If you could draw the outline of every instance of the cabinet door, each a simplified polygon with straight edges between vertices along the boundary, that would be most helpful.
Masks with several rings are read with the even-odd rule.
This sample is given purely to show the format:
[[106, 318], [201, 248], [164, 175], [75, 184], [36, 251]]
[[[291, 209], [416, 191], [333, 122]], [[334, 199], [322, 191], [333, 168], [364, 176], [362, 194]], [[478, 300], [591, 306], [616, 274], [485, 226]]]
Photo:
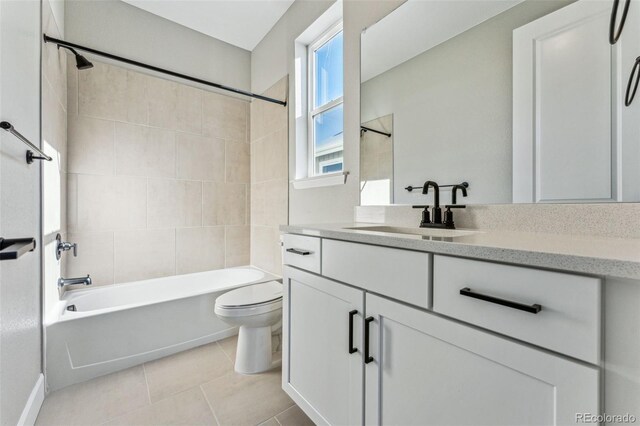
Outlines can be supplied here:
[[363, 423], [363, 400], [362, 323], [364, 307], [364, 292], [291, 267], [285, 266], [284, 270], [283, 337], [283, 388], [316, 424], [349, 425], [358, 425]]
[[575, 424], [576, 413], [599, 413], [599, 369], [538, 350], [432, 314], [375, 296], [366, 294], [367, 317], [374, 318], [369, 325], [371, 362], [366, 364], [365, 424], [414, 425], [531, 425]]

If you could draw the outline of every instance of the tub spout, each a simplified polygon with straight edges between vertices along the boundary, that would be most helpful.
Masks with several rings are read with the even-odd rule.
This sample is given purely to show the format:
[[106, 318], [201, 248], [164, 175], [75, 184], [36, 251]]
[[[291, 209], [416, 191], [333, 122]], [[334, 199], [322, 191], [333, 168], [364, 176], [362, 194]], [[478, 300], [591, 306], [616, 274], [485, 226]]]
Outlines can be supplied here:
[[92, 284], [92, 280], [89, 274], [85, 277], [73, 278], [64, 278], [60, 277], [58, 281], [58, 288], [61, 289], [71, 285], [77, 285], [79, 284], [90, 285]]

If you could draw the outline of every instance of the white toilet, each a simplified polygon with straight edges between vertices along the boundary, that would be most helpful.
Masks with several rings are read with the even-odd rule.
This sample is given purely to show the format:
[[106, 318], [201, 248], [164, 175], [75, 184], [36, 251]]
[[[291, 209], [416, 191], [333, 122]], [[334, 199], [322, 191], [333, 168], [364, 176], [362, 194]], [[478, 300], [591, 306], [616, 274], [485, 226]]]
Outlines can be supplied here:
[[257, 284], [244, 287], [225, 293], [217, 298], [215, 304], [215, 313], [222, 320], [230, 325], [239, 326], [239, 332], [235, 364], [235, 371], [242, 374], [254, 374], [263, 372], [272, 368], [272, 327], [282, 321], [282, 284], [275, 281]]

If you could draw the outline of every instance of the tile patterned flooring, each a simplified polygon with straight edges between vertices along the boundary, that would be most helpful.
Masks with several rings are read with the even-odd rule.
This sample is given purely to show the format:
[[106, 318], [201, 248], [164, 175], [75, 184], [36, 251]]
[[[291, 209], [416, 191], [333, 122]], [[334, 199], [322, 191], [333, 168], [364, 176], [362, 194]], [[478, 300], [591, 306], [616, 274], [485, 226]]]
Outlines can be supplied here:
[[56, 391], [47, 396], [36, 422], [40, 426], [103, 425], [116, 426], [161, 425], [278, 426], [301, 426], [314, 425], [311, 421], [281, 389], [281, 372], [279, 368], [263, 374], [247, 376], [234, 373], [233, 366], [237, 337], [232, 337], [221, 341], [199, 347]]

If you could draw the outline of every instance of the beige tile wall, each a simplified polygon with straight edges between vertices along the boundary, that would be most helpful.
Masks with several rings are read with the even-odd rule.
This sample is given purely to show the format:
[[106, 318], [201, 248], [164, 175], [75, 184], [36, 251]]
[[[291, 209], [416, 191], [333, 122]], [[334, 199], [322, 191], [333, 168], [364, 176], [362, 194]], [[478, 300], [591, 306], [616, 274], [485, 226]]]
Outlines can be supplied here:
[[[56, 236], [59, 232], [65, 239], [67, 235], [66, 207], [67, 167], [68, 150], [67, 143], [67, 80], [66, 75], [67, 63], [66, 52], [62, 49], [57, 49], [55, 45], [42, 43], [42, 139], [41, 145], [44, 151], [54, 159], [50, 162], [43, 161], [43, 186], [42, 190], [43, 206], [44, 284], [44, 296], [46, 305], [58, 299], [57, 278], [64, 274], [61, 263], [55, 258]], [[43, 31], [52, 37], [63, 38], [62, 31], [55, 20], [49, 1], [42, 1], [42, 19]]]
[[[288, 109], [278, 105], [254, 100], [251, 105], [251, 264], [277, 275], [281, 275], [281, 257], [279, 225], [288, 223]], [[288, 76], [279, 81], [266, 91], [264, 95], [284, 100], [288, 91]]]
[[94, 61], [94, 68], [80, 72], [71, 63], [68, 67], [68, 214], [69, 240], [79, 243], [78, 258], [67, 257], [67, 275], [72, 276], [92, 275], [94, 285], [109, 284], [244, 265], [250, 263], [249, 192], [250, 176], [249, 105], [246, 101], [202, 90], [119, 67]]

